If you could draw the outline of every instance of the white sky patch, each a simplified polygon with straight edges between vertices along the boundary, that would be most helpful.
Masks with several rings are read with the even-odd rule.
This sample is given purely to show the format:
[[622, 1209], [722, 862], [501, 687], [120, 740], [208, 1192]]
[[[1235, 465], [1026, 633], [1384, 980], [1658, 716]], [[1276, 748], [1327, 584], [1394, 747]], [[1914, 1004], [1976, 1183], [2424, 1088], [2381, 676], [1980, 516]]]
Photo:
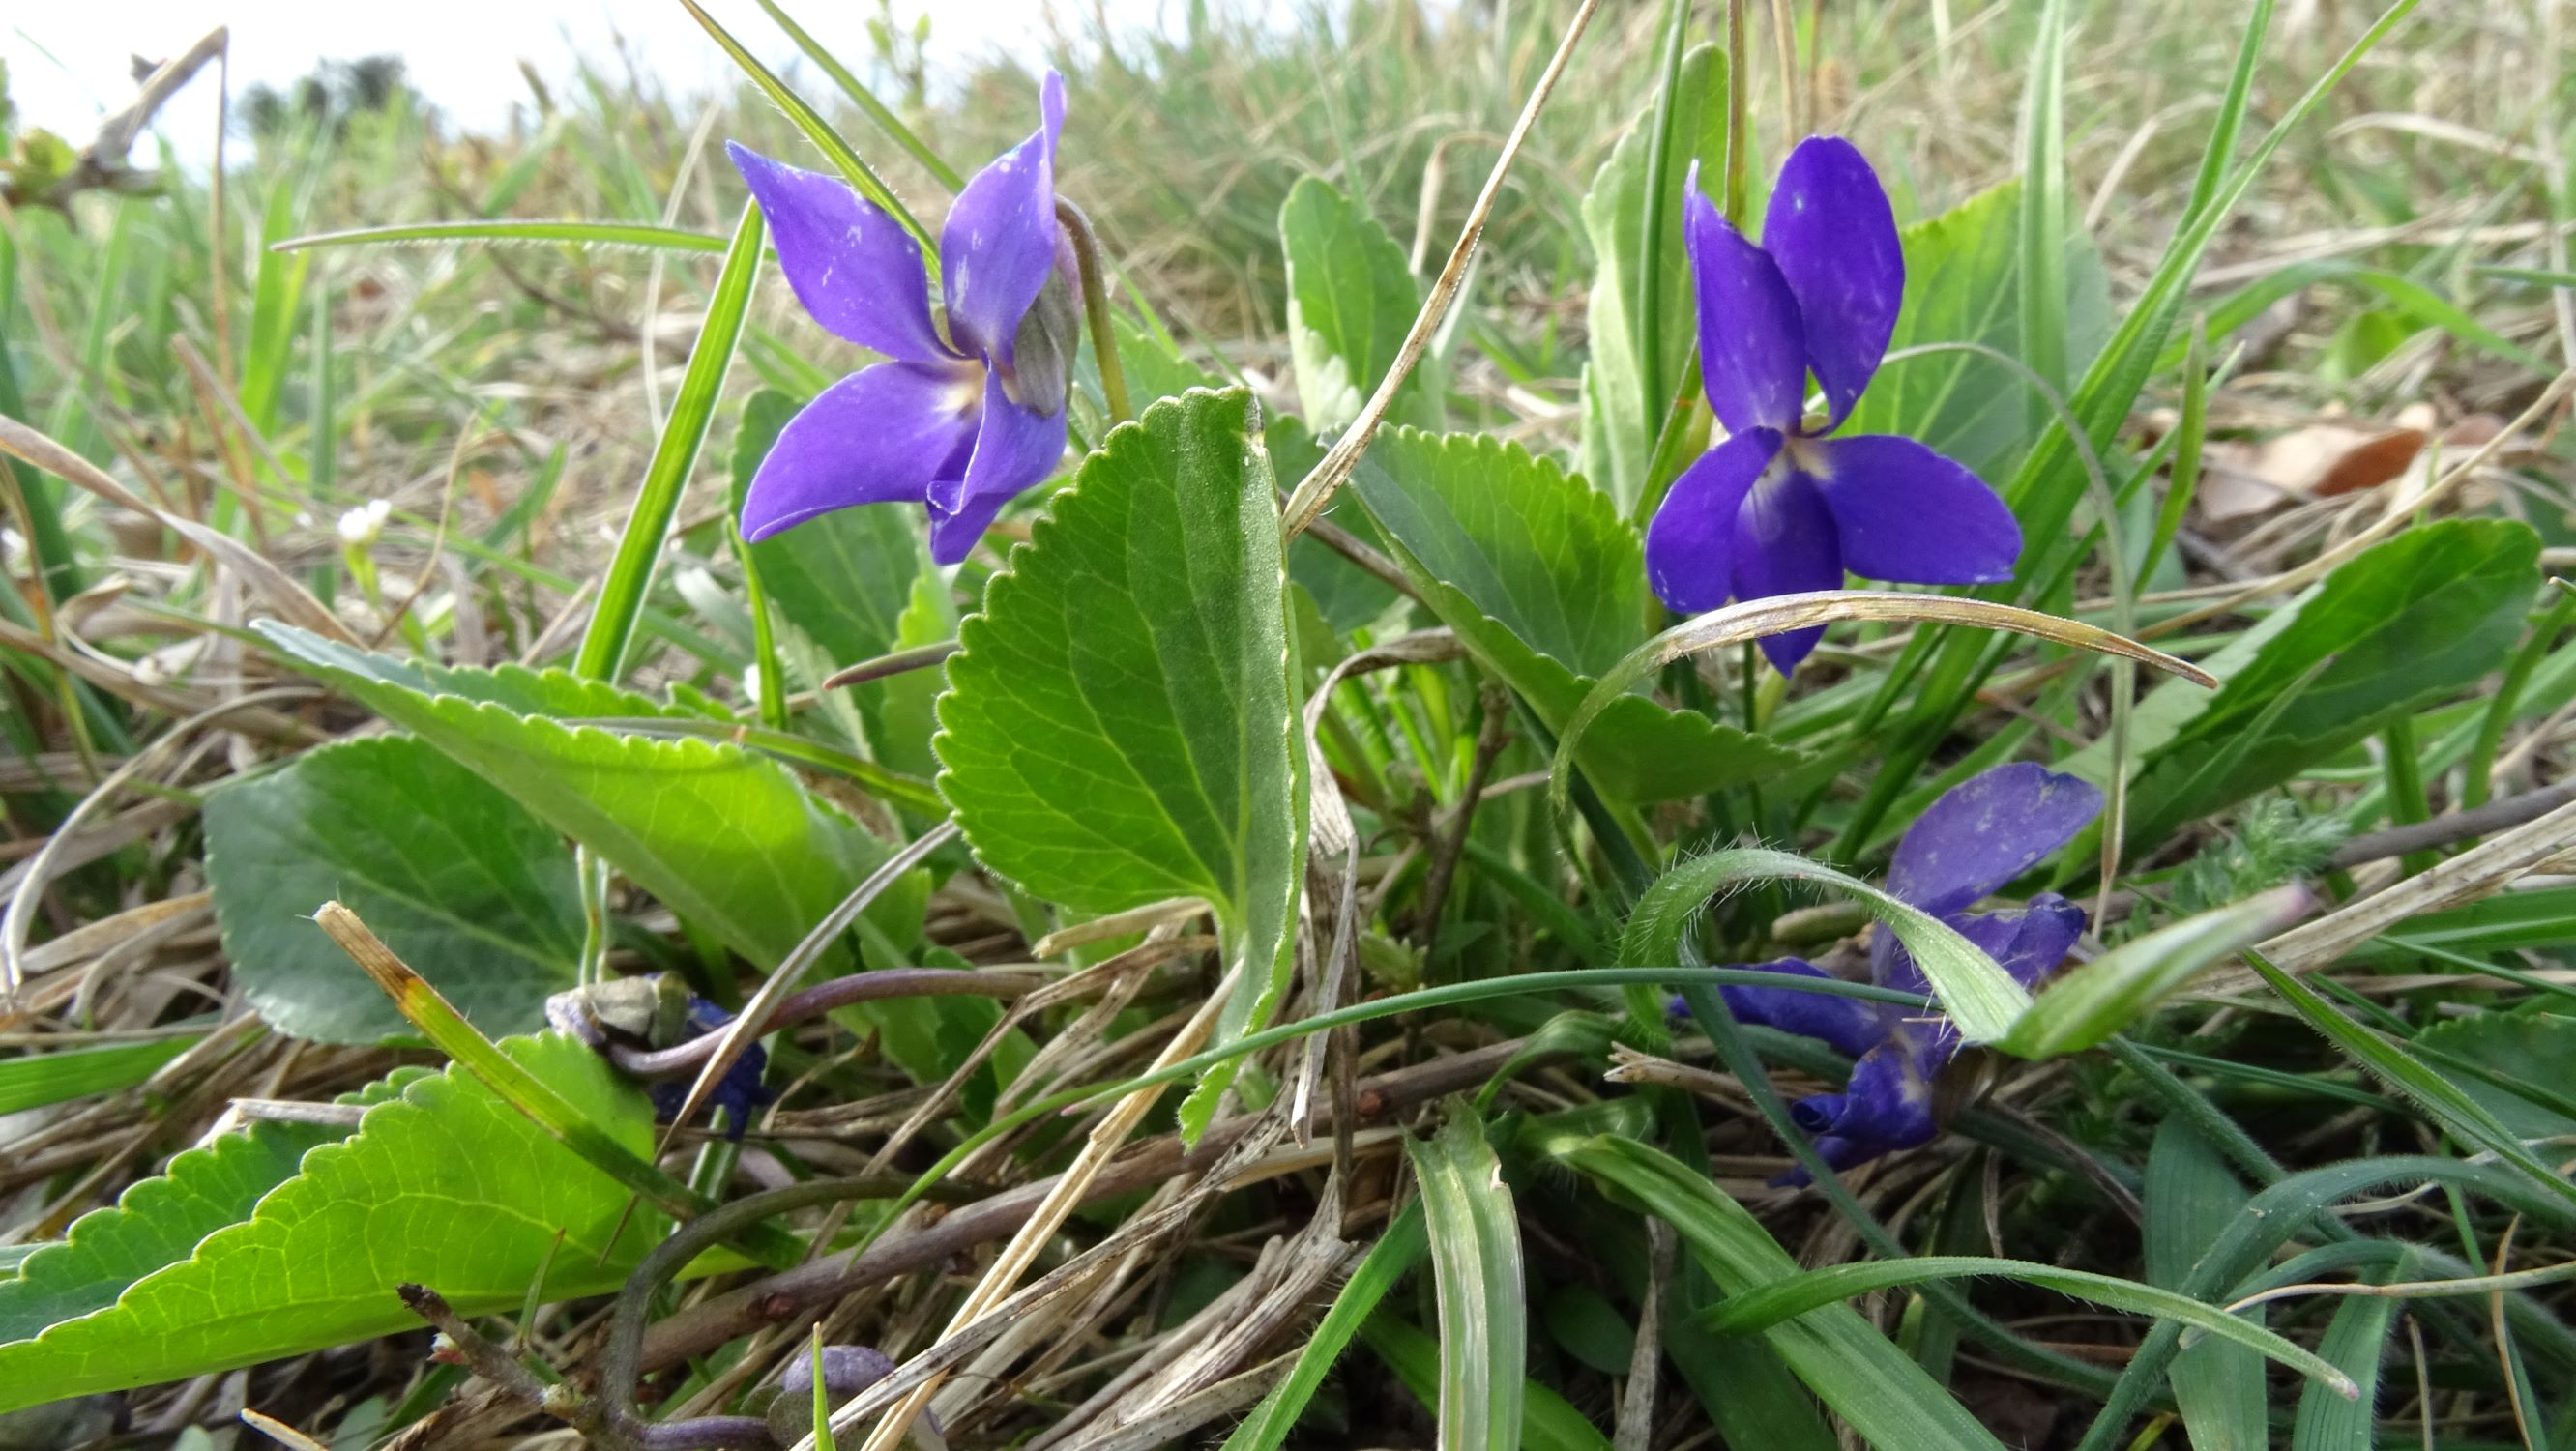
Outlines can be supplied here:
[[[0, 21], [0, 55], [21, 120], [85, 144], [104, 114], [129, 104], [135, 92], [128, 59], [137, 53], [156, 61], [180, 53], [218, 22], [229, 23], [234, 95], [261, 81], [280, 88], [309, 73], [318, 62], [393, 53], [405, 61], [410, 82], [459, 129], [500, 130], [529, 93], [518, 62], [529, 60], [551, 85], [570, 75], [577, 55], [612, 75], [623, 74], [615, 43], [622, 36], [643, 71], [675, 89], [701, 91], [731, 84], [731, 64], [675, 0], [443, 0], [421, 7], [332, 0], [240, 0], [220, 7], [203, 0], [71, 0], [67, 3], [13, 5]], [[898, 23], [931, 13], [928, 59], [936, 73], [997, 52], [1036, 59], [1045, 36], [1051, 0], [895, 0]], [[705, 0], [708, 9], [763, 60], [819, 99], [834, 89], [751, 0]], [[867, 0], [790, 0], [789, 13], [865, 79], [873, 56], [865, 24], [877, 8]], [[217, 90], [211, 66], [161, 113], [158, 128], [188, 161], [212, 155]], [[1148, 27], [1163, 17], [1164, 0], [1106, 0], [1112, 25]], [[153, 161], [149, 142], [137, 146], [138, 165]]]

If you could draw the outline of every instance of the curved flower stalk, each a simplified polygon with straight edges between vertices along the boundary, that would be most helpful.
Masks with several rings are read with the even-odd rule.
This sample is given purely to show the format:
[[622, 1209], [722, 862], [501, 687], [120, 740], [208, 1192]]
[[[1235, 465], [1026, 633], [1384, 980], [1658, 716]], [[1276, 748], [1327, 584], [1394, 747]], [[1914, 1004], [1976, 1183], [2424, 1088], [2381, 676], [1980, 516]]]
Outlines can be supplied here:
[[900, 223], [837, 179], [790, 166], [729, 142], [728, 150], [767, 219], [785, 276], [805, 309], [826, 329], [889, 359], [845, 377], [815, 398], [787, 424], [750, 483], [740, 526], [753, 542], [829, 512], [865, 503], [919, 502], [930, 514], [932, 555], [943, 565], [961, 561], [1004, 504], [1051, 473], [1065, 449], [1067, 381], [1076, 336], [1075, 261], [1055, 215], [1054, 159], [1065, 108], [1063, 81], [1050, 71], [1041, 87], [1041, 123], [1034, 133], [969, 179], [944, 222], [939, 246], [945, 327], [933, 317], [921, 247]]
[[[1902, 251], [1888, 198], [1861, 152], [1840, 137], [1816, 136], [1799, 143], [1780, 170], [1758, 245], [1738, 232], [1699, 189], [1695, 168], [1685, 188], [1685, 240], [1695, 284], [1705, 397], [1728, 435], [1677, 477], [1648, 528], [1645, 553], [1650, 583], [1665, 604], [1683, 614], [1714, 609], [1727, 601], [1839, 588], [1846, 572], [1884, 580], [1932, 584], [1994, 583], [2010, 578], [2022, 544], [2018, 522], [1994, 491], [1967, 468], [1910, 438], [1881, 435], [1832, 437], [1871, 382], [1894, 331], [1906, 282]], [[1761, 648], [1779, 671], [1789, 674], [1822, 637], [1820, 627], [1765, 638]], [[1803, 411], [1810, 373], [1824, 396], [1824, 413]]]
[[[2060, 963], [2087, 925], [2083, 910], [2057, 893], [2042, 893], [2020, 908], [1980, 913], [1967, 910], [2071, 841], [2098, 814], [2103, 798], [2091, 784], [2026, 762], [1989, 769], [1945, 793], [1903, 834], [1885, 883], [1887, 892], [1947, 922], [2027, 987], [2034, 986]], [[1945, 1019], [1924, 1017], [1906, 1009], [1784, 988], [1725, 987], [1722, 996], [1737, 1018], [1817, 1039], [1856, 1059], [1845, 1091], [1803, 1098], [1790, 1109], [1827, 1163], [1842, 1169], [1934, 1138], [1933, 1080], [1959, 1048], [1959, 1034]], [[1872, 935], [1871, 977], [1881, 987], [1928, 994], [1925, 974], [1890, 932]], [[1829, 975], [1801, 958], [1759, 964], [1762, 969], [1818, 977]]]

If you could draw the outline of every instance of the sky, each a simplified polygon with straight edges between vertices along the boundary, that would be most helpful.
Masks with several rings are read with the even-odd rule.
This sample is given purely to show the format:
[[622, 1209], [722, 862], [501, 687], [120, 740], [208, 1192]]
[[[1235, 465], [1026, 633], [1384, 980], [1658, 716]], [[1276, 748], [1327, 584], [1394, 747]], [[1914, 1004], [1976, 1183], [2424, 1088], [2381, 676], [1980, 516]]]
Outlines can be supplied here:
[[[549, 78], [565, 74], [575, 53], [609, 56], [613, 37], [624, 35], [652, 71], [679, 88], [709, 87], [723, 79], [728, 62], [675, 0], [434, 0], [418, 5], [368, 0], [28, 0], [0, 12], [0, 55], [22, 123], [46, 127], [81, 145], [94, 134], [100, 117], [132, 100], [131, 54], [158, 60], [183, 52], [218, 21], [230, 25], [234, 94], [256, 81], [283, 84], [308, 73], [317, 61], [390, 53], [403, 57], [412, 83], [457, 124], [470, 129], [495, 129], [527, 93], [518, 62], [527, 59]], [[995, 51], [1034, 55], [1049, 0], [893, 0], [898, 23], [933, 14], [928, 53], [934, 72]], [[790, 0], [790, 13], [836, 55], [857, 68], [871, 54], [864, 27], [875, 0]], [[216, 94], [211, 67], [163, 111], [159, 127], [187, 158], [211, 154]], [[711, 13], [774, 67], [795, 57], [794, 48], [751, 0], [704, 0]], [[1158, 0], [1103, 0], [1114, 23], [1149, 24], [1159, 12]]]

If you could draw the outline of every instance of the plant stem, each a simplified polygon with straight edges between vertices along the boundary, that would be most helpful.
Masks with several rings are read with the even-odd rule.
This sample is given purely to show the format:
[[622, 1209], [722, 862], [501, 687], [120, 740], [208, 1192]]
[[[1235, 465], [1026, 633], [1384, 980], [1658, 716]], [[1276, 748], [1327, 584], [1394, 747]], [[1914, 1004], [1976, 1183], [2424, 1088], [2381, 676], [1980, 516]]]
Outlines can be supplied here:
[[1135, 415], [1127, 388], [1117, 344], [1111, 325], [1113, 318], [1102, 268], [1096, 234], [1081, 207], [1060, 195], [1056, 200], [1057, 216], [1073, 242], [1086, 317], [1105, 400], [1113, 424], [1132, 421]]

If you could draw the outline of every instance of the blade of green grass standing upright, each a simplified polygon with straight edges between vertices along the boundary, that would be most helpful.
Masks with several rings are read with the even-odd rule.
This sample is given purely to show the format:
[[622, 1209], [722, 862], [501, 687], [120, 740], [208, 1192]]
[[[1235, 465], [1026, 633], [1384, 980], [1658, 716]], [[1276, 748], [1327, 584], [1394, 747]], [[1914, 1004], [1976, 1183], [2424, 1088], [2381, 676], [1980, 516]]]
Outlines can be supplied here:
[[1519, 1451], [1526, 1356], [1526, 1315], [1521, 1252], [1513, 1197], [1501, 1181], [1499, 1162], [1471, 1108], [1455, 1106], [1435, 1139], [1407, 1145], [1409, 1157], [1419, 1179], [1435, 1279], [1441, 1364], [1437, 1438], [1440, 1451]]
[[263, 439], [274, 437], [290, 364], [301, 294], [311, 261], [310, 253], [276, 251], [272, 245], [293, 235], [295, 214], [302, 190], [300, 179], [283, 175], [274, 182], [262, 224], [262, 242], [254, 282], [252, 320], [239, 377], [239, 397], [245, 415]]
[[[2229, 1222], [2242, 1213], [2251, 1195], [2216, 1148], [2188, 1118], [2170, 1117], [2160, 1123], [2149, 1155], [2145, 1186], [2145, 1275], [2162, 1288], [2182, 1290], [2202, 1252]], [[2263, 1451], [2268, 1444], [2264, 1366], [2258, 1352], [2209, 1337], [2179, 1353], [2168, 1378], [2194, 1451]], [[2350, 1363], [2328, 1353], [2327, 1358], [2349, 1371]], [[2259, 1324], [2262, 1312], [2259, 1307], [2246, 1313]]]
[[[2020, 194], [2020, 321], [2023, 359], [2050, 388], [2063, 392], [2066, 385], [2068, 283], [2066, 253], [2067, 209], [2063, 103], [2066, 0], [2049, 0], [2044, 6], [2027, 84], [2022, 119], [2023, 183]], [[2032, 395], [2027, 404], [2031, 430], [2035, 436], [2054, 420], [2045, 398]]]
[[[2319, 1353], [2347, 1373], [2360, 1390], [2356, 1397], [2339, 1396], [2312, 1384], [2300, 1396], [2291, 1444], [2293, 1451], [2344, 1451], [2376, 1445], [2377, 1391], [2389, 1329], [2402, 1302], [2393, 1297], [2358, 1295], [2342, 1301], [2319, 1344]], [[2375, 1271], [2366, 1279], [2413, 1279], [2410, 1250], [2394, 1271]], [[2182, 1390], [2186, 1359], [2207, 1346], [2198, 1346], [2178, 1357], [2172, 1377], [2178, 1393]], [[2198, 1431], [2193, 1432], [2192, 1446], [2201, 1446]]]
[[791, 40], [831, 78], [845, 96], [952, 193], [963, 190], [964, 179], [935, 152], [845, 66], [786, 13], [774, 0], [758, 0], [760, 6]]
[[334, 377], [335, 363], [331, 325], [331, 294], [327, 281], [316, 287], [308, 363], [311, 373], [310, 419], [307, 449], [308, 482], [317, 492], [330, 490], [336, 484], [336, 397]]
[[741, 333], [761, 263], [765, 231], [759, 207], [747, 202], [710, 299], [700, 333], [599, 596], [574, 664], [577, 675], [613, 681], [622, 671], [651, 580], [681, 494], [699, 456]]

